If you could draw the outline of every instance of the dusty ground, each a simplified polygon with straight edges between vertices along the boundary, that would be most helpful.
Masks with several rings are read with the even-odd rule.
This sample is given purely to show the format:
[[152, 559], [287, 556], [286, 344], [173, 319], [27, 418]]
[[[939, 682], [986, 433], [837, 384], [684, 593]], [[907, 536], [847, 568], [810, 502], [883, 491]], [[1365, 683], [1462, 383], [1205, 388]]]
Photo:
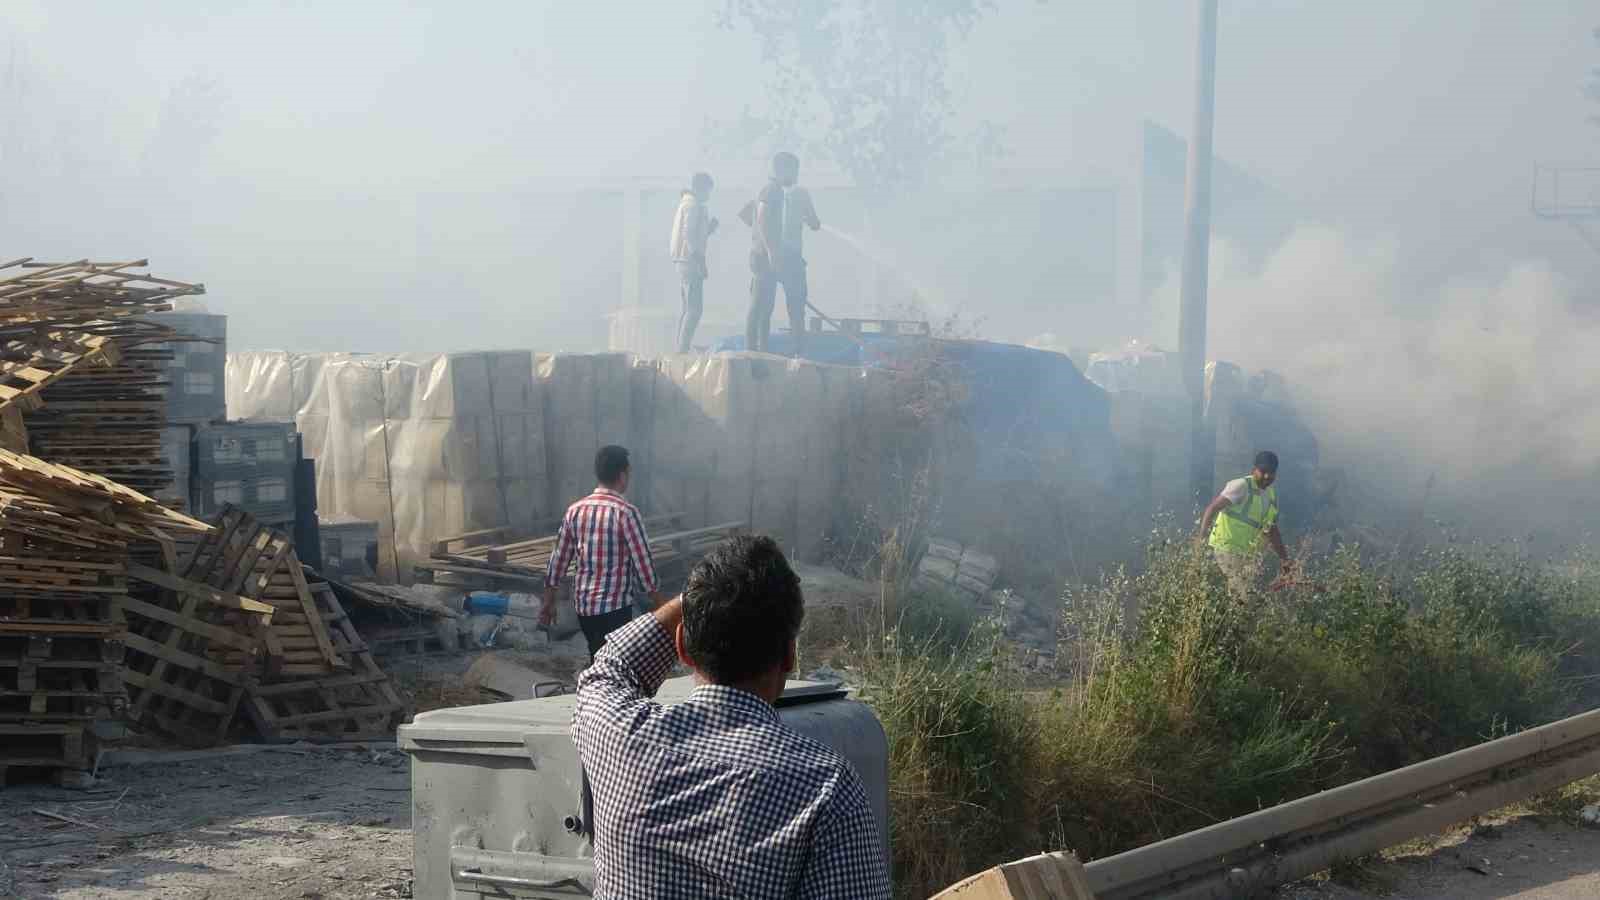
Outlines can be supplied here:
[[[411, 856], [409, 758], [390, 742], [335, 749], [305, 745], [266, 748], [261, 745], [188, 752], [174, 751], [152, 735], [133, 735], [105, 756], [96, 785], [86, 792], [28, 783], [0, 788], [0, 900], [47, 898], [66, 900], [201, 900], [411, 898]], [[474, 649], [459, 654], [434, 654], [385, 659], [385, 670], [418, 710], [481, 703], [489, 699], [461, 679], [480, 653]], [[582, 636], [551, 644], [539, 635], [496, 653], [556, 679], [567, 680], [588, 658]]]
[[1489, 819], [1487, 827], [1461, 828], [1434, 839], [1389, 851], [1381, 862], [1359, 867], [1350, 879], [1359, 887], [1341, 886], [1322, 879], [1286, 887], [1278, 893], [1280, 900], [1362, 900], [1385, 897], [1395, 900], [1490, 900], [1494, 898], [1525, 900], [1586, 900], [1600, 897], [1600, 829], [1578, 827], [1556, 817], [1525, 814]]
[[[46, 786], [13, 786], [0, 792], [0, 897], [84, 900], [108, 898], [169, 898], [175, 900], [266, 898], [409, 898], [411, 857], [409, 759], [390, 744], [357, 749], [280, 748], [219, 755], [150, 754], [161, 761], [102, 769], [100, 782], [89, 792]], [[71, 822], [51, 818], [38, 811], [69, 817]]]

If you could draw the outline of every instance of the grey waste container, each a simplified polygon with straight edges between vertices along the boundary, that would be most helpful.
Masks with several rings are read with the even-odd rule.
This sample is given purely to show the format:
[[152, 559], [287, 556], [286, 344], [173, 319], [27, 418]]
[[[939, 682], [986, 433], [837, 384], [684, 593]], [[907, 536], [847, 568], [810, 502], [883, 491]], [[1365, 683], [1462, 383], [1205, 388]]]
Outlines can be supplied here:
[[[414, 895], [419, 898], [553, 900], [591, 895], [593, 884], [592, 849], [587, 838], [569, 828], [580, 811], [580, 769], [570, 730], [574, 696], [565, 696], [438, 710], [421, 714], [399, 729], [399, 747], [411, 755], [414, 847]], [[876, 816], [885, 853], [888, 846], [888, 789], [887, 746], [883, 729], [868, 705], [849, 699], [834, 685], [790, 681], [778, 705], [782, 720], [792, 728], [835, 749], [853, 765], [863, 781]], [[666, 681], [656, 699], [669, 705], [688, 697], [694, 687], [691, 677]]]

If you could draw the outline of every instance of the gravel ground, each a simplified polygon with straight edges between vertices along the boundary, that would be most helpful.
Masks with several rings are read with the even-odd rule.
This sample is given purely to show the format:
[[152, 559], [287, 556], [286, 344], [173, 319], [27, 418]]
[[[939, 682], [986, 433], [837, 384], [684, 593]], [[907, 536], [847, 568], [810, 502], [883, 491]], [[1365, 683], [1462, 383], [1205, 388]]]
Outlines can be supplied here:
[[[411, 897], [412, 850], [409, 758], [389, 743], [340, 747], [252, 745], [187, 752], [166, 749], [158, 738], [134, 735], [105, 757], [95, 785], [85, 792], [41, 784], [0, 787], [0, 900], [46, 898], [68, 900], [293, 898], [297, 900]], [[434, 654], [385, 659], [385, 669], [416, 710], [481, 703], [490, 699], [462, 678], [479, 654], [475, 647], [459, 654]], [[567, 681], [588, 658], [582, 636], [554, 643], [511, 629], [501, 640], [514, 646], [497, 652], [506, 660], [531, 666], [545, 676]]]
[[103, 898], [229, 898], [410, 898], [411, 835], [408, 757], [389, 744], [360, 749], [246, 748], [237, 753], [147, 754], [163, 761], [106, 768], [91, 791], [24, 785], [0, 790], [0, 821], [8, 825], [0, 840], [0, 897], [96, 900]]

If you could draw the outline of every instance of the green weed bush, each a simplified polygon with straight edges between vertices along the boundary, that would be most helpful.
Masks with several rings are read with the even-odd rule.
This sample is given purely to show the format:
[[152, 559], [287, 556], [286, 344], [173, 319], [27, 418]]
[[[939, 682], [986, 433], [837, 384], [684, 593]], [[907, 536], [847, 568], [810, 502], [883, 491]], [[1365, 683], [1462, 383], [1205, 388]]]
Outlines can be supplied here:
[[909, 597], [902, 606], [901, 627], [860, 655], [865, 698], [876, 707], [890, 740], [894, 856], [898, 889], [905, 897], [924, 897], [987, 866], [1048, 849], [1069, 849], [1093, 859], [1567, 715], [1600, 661], [1600, 565], [1551, 566], [1471, 548], [1426, 553], [1400, 571], [1364, 567], [1354, 551], [1343, 552], [1320, 568], [1316, 585], [1236, 599], [1204, 553], [1182, 541], [1155, 546], [1142, 573], [1117, 573], [1092, 589], [1067, 591], [1054, 679], [1018, 672], [995, 628], [954, 614], [948, 598]]

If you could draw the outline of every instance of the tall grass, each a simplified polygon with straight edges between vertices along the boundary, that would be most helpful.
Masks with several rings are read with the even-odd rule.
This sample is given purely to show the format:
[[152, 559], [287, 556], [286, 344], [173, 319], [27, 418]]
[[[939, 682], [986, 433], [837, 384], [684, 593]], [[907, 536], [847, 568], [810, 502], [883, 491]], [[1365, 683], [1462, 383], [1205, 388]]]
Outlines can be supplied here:
[[1349, 551], [1329, 561], [1319, 575], [1321, 589], [1234, 598], [1204, 554], [1181, 542], [1155, 547], [1142, 574], [1112, 576], [1094, 588], [1065, 595], [1056, 678], [1043, 683], [1016, 670], [998, 630], [982, 623], [961, 635], [952, 631], [947, 599], [902, 595], [901, 627], [860, 657], [865, 697], [875, 705], [890, 738], [894, 857], [900, 894], [920, 898], [989, 865], [1048, 849], [1073, 849], [1083, 858], [1099, 857], [1547, 721], [1567, 713], [1600, 653], [1600, 575], [1594, 567], [1553, 568], [1502, 555], [1460, 551], [1427, 553], [1401, 574], [1378, 575]]

